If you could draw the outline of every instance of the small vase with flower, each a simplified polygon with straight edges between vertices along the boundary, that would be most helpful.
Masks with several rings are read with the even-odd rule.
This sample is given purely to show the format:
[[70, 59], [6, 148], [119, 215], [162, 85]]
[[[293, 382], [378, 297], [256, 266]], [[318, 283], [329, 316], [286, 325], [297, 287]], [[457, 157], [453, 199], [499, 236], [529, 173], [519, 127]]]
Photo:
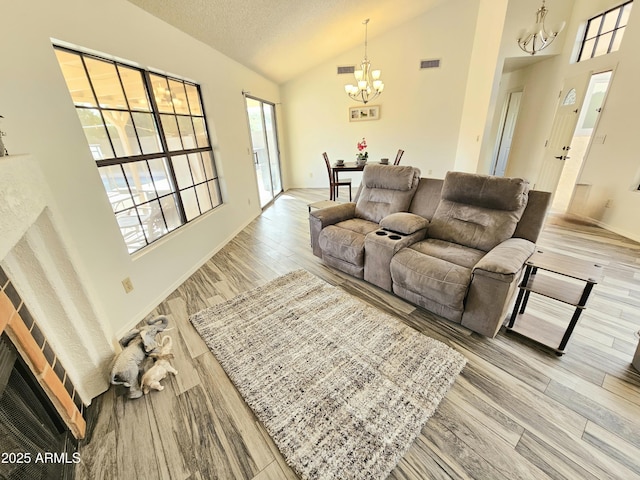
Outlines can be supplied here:
[[362, 141], [358, 142], [357, 145], [358, 151], [356, 159], [357, 159], [357, 164], [361, 165], [365, 163], [367, 163], [366, 162], [368, 158], [368, 153], [366, 150], [367, 146], [366, 139], [362, 137]]

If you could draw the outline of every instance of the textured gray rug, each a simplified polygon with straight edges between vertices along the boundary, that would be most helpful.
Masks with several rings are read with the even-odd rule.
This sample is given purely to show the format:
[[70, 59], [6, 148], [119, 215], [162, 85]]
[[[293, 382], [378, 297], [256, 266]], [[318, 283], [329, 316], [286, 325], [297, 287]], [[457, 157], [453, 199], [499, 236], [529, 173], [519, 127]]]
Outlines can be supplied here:
[[413, 442], [466, 363], [463, 356], [442, 343], [418, 333], [392, 316], [365, 304], [350, 295], [303, 270], [297, 270], [228, 301], [197, 313], [189, 318], [253, 411], [262, 422], [291, 467], [304, 479], [385, 479]]

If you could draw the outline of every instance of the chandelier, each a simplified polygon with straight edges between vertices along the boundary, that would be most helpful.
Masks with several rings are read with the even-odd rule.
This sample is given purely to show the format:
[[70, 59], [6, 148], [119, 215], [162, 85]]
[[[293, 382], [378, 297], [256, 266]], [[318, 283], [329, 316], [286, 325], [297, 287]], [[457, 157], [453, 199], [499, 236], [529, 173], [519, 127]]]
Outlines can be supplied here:
[[345, 86], [345, 92], [354, 100], [362, 102], [365, 104], [379, 96], [382, 92], [384, 88], [384, 84], [380, 78], [381, 70], [371, 70], [371, 65], [367, 57], [367, 31], [369, 19], [366, 19], [363, 23], [365, 26], [365, 53], [364, 58], [360, 64], [360, 69], [355, 70], [354, 74], [357, 84], [355, 85], [349, 84]]
[[548, 10], [545, 5], [545, 0], [542, 0], [542, 4], [536, 13], [536, 23], [530, 30], [522, 30], [518, 39], [518, 44], [521, 49], [529, 54], [534, 55], [551, 44], [556, 37], [563, 29], [566, 22], [562, 22], [560, 26], [554, 31], [547, 31], [544, 23]]

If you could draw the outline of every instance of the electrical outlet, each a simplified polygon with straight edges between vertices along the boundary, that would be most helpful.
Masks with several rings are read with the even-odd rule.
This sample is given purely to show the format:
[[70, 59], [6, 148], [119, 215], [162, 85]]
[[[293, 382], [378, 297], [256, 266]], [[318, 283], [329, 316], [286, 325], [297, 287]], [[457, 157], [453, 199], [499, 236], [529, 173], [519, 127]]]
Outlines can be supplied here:
[[134, 290], [133, 284], [130, 278], [131, 277], [126, 277], [122, 282], [123, 288], [124, 286], [125, 293], [129, 293]]
[[612, 200], [610, 199], [608, 199], [605, 204], [605, 208], [611, 208], [612, 202]]

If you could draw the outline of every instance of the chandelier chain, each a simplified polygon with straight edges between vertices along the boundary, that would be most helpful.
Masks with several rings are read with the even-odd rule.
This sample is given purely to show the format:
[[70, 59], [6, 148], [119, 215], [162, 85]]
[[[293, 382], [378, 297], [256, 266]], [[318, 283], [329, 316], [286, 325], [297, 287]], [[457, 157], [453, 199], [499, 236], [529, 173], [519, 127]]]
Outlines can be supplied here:
[[363, 23], [365, 26], [365, 43], [364, 56], [364, 60], [367, 60], [367, 56], [368, 38], [368, 27], [369, 19], [366, 19]]

